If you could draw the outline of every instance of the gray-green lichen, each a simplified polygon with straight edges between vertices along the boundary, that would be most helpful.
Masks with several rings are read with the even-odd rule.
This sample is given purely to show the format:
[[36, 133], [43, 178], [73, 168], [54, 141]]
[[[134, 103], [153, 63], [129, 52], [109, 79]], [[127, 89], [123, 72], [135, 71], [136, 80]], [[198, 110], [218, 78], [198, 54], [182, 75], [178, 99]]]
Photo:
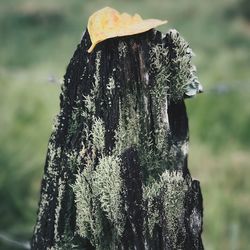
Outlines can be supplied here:
[[154, 129], [156, 144], [156, 148], [160, 153], [162, 158], [165, 159], [167, 158], [167, 140], [169, 128], [168, 114], [167, 114], [169, 99], [171, 98], [169, 92], [170, 79], [172, 82], [171, 76], [169, 56], [169, 49], [162, 44], [151, 45], [150, 56], [150, 74], [156, 75], [155, 84], [151, 90], [152, 99], [153, 105], [153, 110], [155, 125], [155, 131]]
[[59, 179], [58, 185], [58, 189], [57, 202], [55, 211], [54, 228], [54, 236], [55, 242], [59, 242], [61, 238], [58, 232], [58, 227], [60, 214], [62, 203], [63, 196], [65, 189], [65, 183], [60, 177]]
[[103, 232], [102, 224], [103, 222], [103, 215], [105, 215], [113, 229], [113, 233], [118, 239], [122, 234], [124, 225], [124, 221], [122, 207], [122, 199], [121, 195], [122, 191], [122, 181], [120, 175], [120, 161], [117, 157], [111, 156], [106, 156], [100, 160], [95, 170], [90, 166], [86, 168], [80, 173], [76, 174], [76, 181], [73, 186], [73, 190], [75, 194], [75, 198], [77, 217], [76, 223], [78, 228], [77, 232], [80, 236], [91, 239], [92, 243], [99, 249], [104, 249], [102, 236]]
[[107, 157], [102, 158], [99, 163], [96, 169], [93, 173], [94, 182], [93, 183], [93, 189], [96, 195], [100, 202], [102, 210], [106, 213], [107, 217], [114, 226], [117, 231], [118, 235], [121, 235], [123, 231], [124, 221], [122, 209], [122, 180], [120, 174], [120, 170], [121, 165], [119, 157], [109, 156], [105, 156]]
[[196, 68], [191, 62], [193, 55], [194, 55], [189, 45], [179, 34], [176, 30], [172, 29], [169, 33], [174, 46], [175, 58], [171, 62], [171, 69], [173, 73], [171, 75], [170, 90], [173, 100], [177, 100], [182, 98], [184, 94], [189, 96], [193, 96], [200, 92], [202, 88], [200, 84], [196, 75]]
[[94, 77], [93, 88], [91, 91], [91, 93], [93, 96], [97, 93], [99, 89], [100, 79], [101, 78], [100, 74], [100, 70], [101, 56], [101, 51], [98, 51], [96, 54], [95, 66], [96, 68]]
[[105, 134], [105, 130], [103, 121], [99, 118], [95, 118], [94, 121], [91, 133], [92, 137], [93, 146], [98, 150], [101, 152], [104, 150], [105, 143], [104, 138]]
[[79, 235], [86, 238], [91, 237], [91, 233], [96, 234], [95, 231], [95, 227], [94, 220], [92, 214], [92, 192], [90, 184], [91, 172], [89, 169], [85, 168], [82, 173], [77, 174], [75, 184], [73, 185], [73, 189], [75, 196], [76, 210], [77, 218], [76, 223], [77, 227], [77, 231]]
[[152, 45], [150, 52], [151, 72], [157, 75], [156, 82], [156, 87], [153, 91], [157, 98], [161, 100], [164, 98], [166, 93], [169, 97], [169, 100], [177, 101], [183, 98], [184, 94], [188, 96], [193, 96], [202, 91], [202, 87], [200, 84], [196, 75], [196, 69], [191, 61], [194, 54], [188, 44], [179, 34], [176, 30], [172, 29], [167, 33], [172, 50], [171, 50], [163, 44]]
[[115, 133], [116, 144], [114, 149], [114, 153], [119, 154], [121, 154], [125, 149], [135, 145], [139, 145], [140, 122], [140, 116], [139, 112], [135, 110], [136, 100], [135, 96], [129, 95], [127, 97], [127, 102], [123, 104], [124, 106], [120, 105], [119, 114], [120, 114], [118, 127]]
[[175, 245], [177, 241], [176, 235], [178, 230], [180, 230], [179, 226], [184, 222], [180, 221], [183, 216], [185, 195], [188, 189], [188, 185], [187, 181], [183, 177], [182, 172], [172, 171], [166, 170], [160, 177], [159, 181], [155, 181], [149, 185], [144, 187], [144, 200], [147, 205], [147, 216], [148, 224], [146, 225], [152, 238], [153, 234], [153, 231], [156, 225], [166, 229], [171, 242]]

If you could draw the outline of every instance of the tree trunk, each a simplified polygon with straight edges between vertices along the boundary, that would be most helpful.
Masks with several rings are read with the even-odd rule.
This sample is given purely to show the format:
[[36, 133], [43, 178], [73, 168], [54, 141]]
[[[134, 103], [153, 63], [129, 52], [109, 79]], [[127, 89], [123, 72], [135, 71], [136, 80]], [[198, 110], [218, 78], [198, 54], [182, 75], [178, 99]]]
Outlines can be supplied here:
[[60, 98], [60, 112], [57, 117], [49, 143], [44, 174], [41, 186], [41, 195], [37, 220], [31, 244], [32, 249], [98, 249], [102, 250], [121, 249], [155, 250], [176, 249], [203, 249], [201, 237], [202, 227], [202, 198], [199, 183], [191, 178], [187, 165], [188, 141], [188, 121], [183, 97], [194, 95], [200, 91], [200, 86], [195, 74], [195, 70], [191, 62], [192, 52], [188, 45], [174, 29], [164, 35], [154, 29], [144, 33], [125, 37], [109, 39], [99, 44], [91, 54], [86, 51], [92, 45], [87, 31], [86, 31], [70, 62], [65, 75]]

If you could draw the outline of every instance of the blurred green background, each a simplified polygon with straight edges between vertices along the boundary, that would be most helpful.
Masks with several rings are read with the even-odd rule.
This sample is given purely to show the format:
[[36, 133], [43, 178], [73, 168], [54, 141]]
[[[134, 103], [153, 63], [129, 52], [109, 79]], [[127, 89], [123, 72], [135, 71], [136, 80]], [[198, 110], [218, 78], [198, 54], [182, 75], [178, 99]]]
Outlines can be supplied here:
[[59, 101], [60, 85], [67, 65], [79, 41], [91, 13], [107, 5], [132, 14], [137, 12], [145, 18], [155, 18], [166, 19], [170, 22], [159, 29], [165, 32], [170, 28], [176, 28], [190, 44], [196, 54], [194, 62], [197, 67], [199, 78], [206, 92], [186, 102], [189, 114], [191, 139], [189, 165], [193, 177], [201, 180], [204, 202], [204, 229], [203, 236], [205, 248], [209, 250], [246, 250], [250, 248], [250, 124], [250, 0], [223, 0], [219, 1], [191, 0], [115, 0], [111, 1], [97, 0], [45, 0], [41, 1], [17, 0], [1, 0], [0, 5], [0, 206], [0, 250], [19, 249], [11, 243], [6, 243], [9, 236], [19, 241], [26, 241], [30, 239], [35, 221], [40, 187], [48, 141], [53, 120], [59, 109]]

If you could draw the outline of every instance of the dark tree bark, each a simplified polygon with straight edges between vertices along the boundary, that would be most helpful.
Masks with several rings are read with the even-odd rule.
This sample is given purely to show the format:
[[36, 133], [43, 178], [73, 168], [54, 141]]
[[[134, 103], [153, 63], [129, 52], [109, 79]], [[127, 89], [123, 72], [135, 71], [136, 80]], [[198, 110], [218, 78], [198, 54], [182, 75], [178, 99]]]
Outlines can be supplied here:
[[175, 30], [171, 30], [165, 35], [153, 30], [132, 36], [109, 39], [99, 44], [91, 54], [86, 51], [92, 45], [87, 31], [86, 31], [70, 62], [65, 75], [60, 98], [60, 112], [57, 117], [49, 143], [43, 179], [37, 221], [31, 243], [32, 249], [99, 249], [103, 250], [116, 249], [148, 249], [157, 250], [164, 249], [203, 249], [201, 237], [202, 227], [202, 197], [198, 181], [193, 181], [187, 168], [188, 138], [188, 121], [183, 98], [194, 95], [200, 91], [200, 86], [191, 63], [192, 52], [188, 45]]

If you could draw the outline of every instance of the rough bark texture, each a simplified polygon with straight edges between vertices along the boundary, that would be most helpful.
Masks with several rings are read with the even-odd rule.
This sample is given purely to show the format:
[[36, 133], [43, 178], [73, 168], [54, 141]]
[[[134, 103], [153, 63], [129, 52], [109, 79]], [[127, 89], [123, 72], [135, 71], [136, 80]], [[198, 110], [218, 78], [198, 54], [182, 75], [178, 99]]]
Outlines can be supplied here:
[[195, 75], [195, 69], [191, 63], [192, 52], [188, 45], [174, 29], [164, 35], [154, 29], [141, 34], [106, 40], [98, 45], [92, 53], [86, 53], [91, 44], [88, 31], [86, 31], [70, 62], [65, 75], [60, 98], [60, 110], [49, 142], [44, 174], [42, 182], [38, 216], [31, 244], [32, 249], [97, 249], [101, 250], [122, 249], [150, 249], [154, 250], [177, 249], [203, 249], [201, 237], [202, 227], [202, 198], [198, 180], [193, 182], [187, 167], [188, 137], [188, 121], [183, 97], [194, 95], [200, 91], [199, 83]]

